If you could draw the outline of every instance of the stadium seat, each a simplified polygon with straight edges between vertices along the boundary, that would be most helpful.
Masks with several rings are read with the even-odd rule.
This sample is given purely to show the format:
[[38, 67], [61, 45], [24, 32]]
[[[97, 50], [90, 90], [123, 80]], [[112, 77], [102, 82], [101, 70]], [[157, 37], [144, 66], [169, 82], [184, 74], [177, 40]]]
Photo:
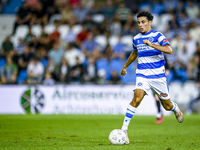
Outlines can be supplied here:
[[100, 46], [101, 49], [99, 50], [103, 50], [107, 45], [107, 38], [103, 35], [99, 35], [98, 37], [97, 35], [94, 39]]
[[61, 39], [64, 39], [66, 35], [67, 34], [69, 29], [68, 25], [60, 25], [58, 29], [58, 31], [59, 31], [61, 35]]
[[133, 40], [133, 36], [129, 35], [124, 35], [126, 36], [122, 36], [121, 41], [125, 46], [126, 46], [125, 51], [132, 51], [133, 47], [132, 48]]
[[117, 43], [118, 41], [118, 37], [116, 36], [110, 36], [108, 40], [109, 45], [113, 48]]
[[51, 16], [49, 20], [49, 24], [54, 24], [55, 19], [56, 20], [60, 20], [62, 17], [62, 15], [60, 14], [55, 14]]
[[19, 38], [25, 38], [25, 37], [27, 34], [29, 29], [27, 25], [21, 25], [17, 27], [16, 31], [15, 36]]
[[33, 25], [32, 28], [32, 34], [36, 35], [38, 38], [41, 34], [41, 26], [39, 25]]
[[169, 21], [171, 20], [172, 16], [171, 14], [167, 13], [160, 15], [160, 23], [157, 29], [158, 30], [161, 32], [164, 32], [165, 31]]
[[74, 25], [72, 29], [77, 35], [80, 31], [81, 31], [82, 27], [81, 25]]
[[160, 23], [160, 19], [159, 15], [155, 14], [152, 14], [154, 17], [152, 24], [152, 28], [155, 30], [157, 30], [160, 25], [161, 27]]
[[52, 24], [47, 24], [49, 25], [45, 26], [45, 29], [44, 29], [47, 34], [51, 34], [55, 29], [55, 26]]
[[17, 82], [19, 84], [23, 84], [24, 82], [27, 78], [27, 70], [25, 69], [23, 70], [21, 70], [18, 75]]
[[104, 21], [105, 17], [103, 14], [96, 14], [92, 16], [92, 20], [97, 23], [100, 23]]
[[109, 68], [108, 71], [111, 72], [111, 70], [115, 70], [120, 74], [122, 68], [125, 62], [123, 62], [118, 59], [114, 59], [112, 60], [111, 60], [109, 64]]
[[3, 67], [6, 63], [6, 59], [2, 57], [0, 59], [0, 67]]
[[14, 46], [15, 48], [18, 44], [18, 42], [20, 37], [14, 36], [12, 36], [11, 39], [10, 39]]
[[106, 59], [99, 59], [96, 61], [97, 69], [98, 70], [103, 69], [107, 70], [108, 63]]

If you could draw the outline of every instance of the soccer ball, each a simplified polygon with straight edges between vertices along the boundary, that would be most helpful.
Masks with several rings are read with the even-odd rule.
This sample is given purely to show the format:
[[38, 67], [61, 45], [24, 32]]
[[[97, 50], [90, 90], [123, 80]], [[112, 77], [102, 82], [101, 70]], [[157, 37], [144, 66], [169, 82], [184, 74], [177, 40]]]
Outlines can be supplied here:
[[123, 130], [119, 129], [114, 129], [114, 130], [110, 132], [109, 136], [109, 140], [111, 144], [117, 145], [121, 145], [125, 143], [126, 137], [126, 136]]

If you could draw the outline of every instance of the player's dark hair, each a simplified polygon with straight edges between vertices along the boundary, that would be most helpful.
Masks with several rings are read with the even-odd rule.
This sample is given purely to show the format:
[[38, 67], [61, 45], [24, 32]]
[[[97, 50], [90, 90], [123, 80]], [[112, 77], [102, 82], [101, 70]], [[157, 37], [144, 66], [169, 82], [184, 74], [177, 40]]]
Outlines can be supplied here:
[[153, 15], [151, 13], [144, 11], [139, 13], [138, 12], [137, 18], [142, 17], [146, 17], [148, 21], [152, 21], [153, 19]]

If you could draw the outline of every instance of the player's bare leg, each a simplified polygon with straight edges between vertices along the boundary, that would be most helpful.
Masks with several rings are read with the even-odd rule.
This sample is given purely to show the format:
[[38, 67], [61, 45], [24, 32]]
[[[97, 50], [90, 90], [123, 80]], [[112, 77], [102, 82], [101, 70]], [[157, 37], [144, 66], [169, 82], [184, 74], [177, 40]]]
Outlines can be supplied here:
[[127, 109], [123, 124], [122, 129], [125, 132], [126, 136], [126, 140], [125, 144], [129, 144], [129, 140], [127, 132], [129, 124], [132, 118], [135, 113], [137, 107], [138, 107], [146, 93], [145, 92], [145, 91], [140, 89], [136, 89], [134, 92], [134, 97], [130, 104], [129, 105]]
[[179, 108], [177, 104], [171, 101], [170, 100], [170, 99], [166, 100], [160, 100], [164, 108], [169, 111], [172, 110], [174, 113], [178, 122], [181, 123], [183, 122], [183, 114]]

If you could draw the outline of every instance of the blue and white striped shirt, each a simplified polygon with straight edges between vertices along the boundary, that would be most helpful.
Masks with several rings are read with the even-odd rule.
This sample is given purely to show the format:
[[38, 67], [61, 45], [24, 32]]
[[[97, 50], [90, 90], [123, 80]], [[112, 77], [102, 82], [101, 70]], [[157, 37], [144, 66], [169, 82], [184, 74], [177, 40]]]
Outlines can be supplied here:
[[143, 44], [143, 40], [147, 39], [148, 40], [152, 43], [163, 46], [168, 45], [169, 43], [165, 36], [161, 33], [157, 31], [155, 31], [151, 29], [149, 32], [144, 34], [140, 33], [133, 37], [133, 49], [134, 51], [138, 51], [138, 63], [136, 71], [136, 77], [141, 77], [145, 78], [150, 79], [165, 77], [165, 62], [163, 52], [148, 46], [149, 45]]

